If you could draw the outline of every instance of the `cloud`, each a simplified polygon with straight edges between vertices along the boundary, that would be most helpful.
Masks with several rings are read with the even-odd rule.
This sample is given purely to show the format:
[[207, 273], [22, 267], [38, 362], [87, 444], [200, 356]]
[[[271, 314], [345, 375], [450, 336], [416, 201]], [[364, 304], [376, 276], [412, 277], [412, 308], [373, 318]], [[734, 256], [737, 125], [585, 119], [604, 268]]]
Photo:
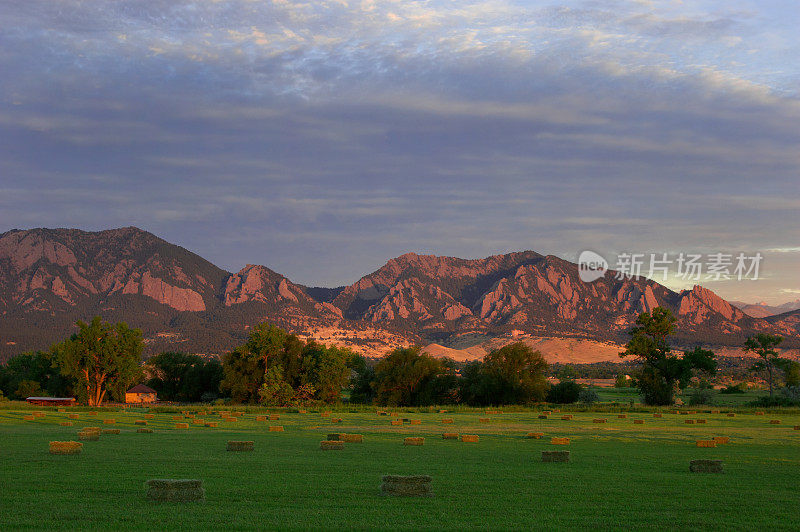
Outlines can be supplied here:
[[[502, 0], [451, 2], [244, 2], [63, 2], [59, 11], [44, 1], [0, 6], [5, 28], [0, 34], [0, 98], [7, 103], [0, 112], [0, 175], [10, 176], [15, 186], [1, 185], [0, 230], [22, 224], [98, 228], [137, 224], [197, 251], [227, 269], [259, 261], [298, 280], [318, 284], [351, 283], [361, 264], [376, 265], [407, 250], [474, 257], [525, 248], [564, 255], [589, 247], [609, 254], [624, 249], [778, 249], [800, 237], [786, 215], [797, 209], [798, 71], [785, 58], [798, 49], [792, 28], [771, 11], [748, 12], [740, 2], [687, 6], [662, 3], [569, 1], [549, 8]], [[795, 263], [775, 263], [786, 279]]]

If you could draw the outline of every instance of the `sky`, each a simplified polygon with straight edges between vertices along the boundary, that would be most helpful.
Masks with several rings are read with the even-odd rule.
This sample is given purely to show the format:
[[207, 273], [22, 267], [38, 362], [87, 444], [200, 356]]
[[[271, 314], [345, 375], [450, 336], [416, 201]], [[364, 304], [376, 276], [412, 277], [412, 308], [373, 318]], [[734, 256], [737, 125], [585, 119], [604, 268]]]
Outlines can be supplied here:
[[475, 258], [528, 249], [575, 261], [582, 250], [594, 250], [614, 265], [621, 254], [730, 254], [763, 255], [758, 279], [680, 279], [672, 270], [665, 284], [676, 290], [700, 283], [728, 299], [777, 303], [800, 298], [800, 119], [800, 4], [794, 0], [648, 1], [429, 1], [153, 0], [148, 1], [0, 0], [0, 233], [14, 228], [67, 227], [95, 230], [134, 225], [184, 247], [230, 271], [261, 263], [300, 283], [317, 286], [347, 285], [405, 252]]

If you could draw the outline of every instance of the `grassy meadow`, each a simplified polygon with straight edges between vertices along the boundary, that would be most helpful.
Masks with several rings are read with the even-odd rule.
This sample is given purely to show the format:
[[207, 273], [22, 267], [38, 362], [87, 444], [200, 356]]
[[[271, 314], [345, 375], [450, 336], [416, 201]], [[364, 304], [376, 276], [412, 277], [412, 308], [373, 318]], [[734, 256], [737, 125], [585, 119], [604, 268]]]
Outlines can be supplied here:
[[[198, 418], [219, 423], [216, 428], [190, 424], [188, 429], [175, 429], [175, 413], [159, 412], [147, 423], [154, 433], [137, 433], [134, 421], [144, 419], [144, 410], [100, 411], [95, 417], [82, 408], [66, 409], [80, 414], [71, 427], [61, 426], [69, 414], [39, 407], [47, 415], [26, 421], [32, 409], [0, 409], [0, 434], [3, 450], [0, 473], [0, 527], [4, 529], [112, 529], [217, 528], [242, 529], [318, 528], [451, 529], [612, 528], [797, 529], [800, 510], [800, 429], [800, 413], [738, 411], [736, 418], [704, 409], [689, 415], [665, 413], [658, 419], [650, 412], [628, 412], [623, 420], [617, 412], [573, 411], [573, 419], [565, 422], [557, 411], [540, 420], [541, 411], [520, 409], [489, 414], [481, 410], [460, 409], [444, 413], [396, 409], [397, 417], [379, 416], [375, 410], [339, 410], [326, 417], [316, 410], [304, 414], [282, 410], [278, 421], [256, 421], [257, 410], [248, 408], [236, 421], [223, 421], [217, 413], [196, 413]], [[145, 500], [145, 480], [155, 478], [202, 478], [207, 500], [199, 503], [161, 503]], [[431, 474], [434, 498], [391, 498], [379, 494], [382, 474]], [[99, 441], [86, 441], [80, 456], [49, 455], [48, 441], [77, 440], [77, 430], [89, 426], [121, 429], [120, 435], [102, 435]], [[320, 451], [319, 442], [332, 432], [362, 433], [364, 443], [346, 443], [343, 451]], [[725, 474], [689, 473], [689, 461], [696, 458], [723, 459]], [[541, 463], [541, 450], [569, 449], [570, 463]], [[227, 440], [254, 440], [255, 452], [225, 452]], [[695, 440], [728, 435], [731, 443], [713, 448], [696, 448]], [[442, 432], [480, 435], [478, 444], [443, 439]], [[425, 436], [425, 446], [403, 446], [407, 436]], [[420, 425], [391, 426], [390, 419], [421, 420]], [[569, 447], [551, 446], [550, 437], [569, 437]], [[527, 432], [544, 432], [543, 439], [525, 439]], [[686, 419], [706, 419], [706, 424], [686, 425]], [[269, 425], [283, 425], [285, 432], [269, 432]], [[103, 424], [104, 418], [117, 420], [114, 425]], [[453, 424], [442, 424], [442, 418], [453, 418]], [[597, 410], [621, 410], [607, 405]]]

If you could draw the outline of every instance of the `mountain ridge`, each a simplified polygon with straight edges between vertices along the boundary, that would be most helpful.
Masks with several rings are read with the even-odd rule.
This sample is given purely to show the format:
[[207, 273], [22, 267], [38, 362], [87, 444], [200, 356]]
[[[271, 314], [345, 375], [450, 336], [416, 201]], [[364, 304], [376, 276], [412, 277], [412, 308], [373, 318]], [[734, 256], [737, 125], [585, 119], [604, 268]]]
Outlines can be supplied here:
[[752, 317], [701, 285], [677, 293], [647, 278], [629, 279], [611, 273], [589, 284], [579, 280], [577, 265], [553, 255], [543, 255], [531, 250], [474, 259], [407, 253], [394, 258], [349, 286], [333, 288], [308, 287], [296, 283], [265, 266], [249, 264], [235, 273], [220, 268], [196, 254], [135, 227], [92, 232], [70, 229], [13, 230], [0, 234], [0, 358], [31, 349], [43, 349], [74, 331], [74, 321], [96, 314], [144, 329], [148, 353], [169, 349], [220, 354], [243, 342], [250, 327], [265, 320], [298, 333], [347, 346], [373, 356], [398, 345], [441, 344], [440, 352], [463, 343], [463, 338], [566, 337], [621, 343], [637, 315], [660, 305], [672, 309], [678, 319], [675, 340], [686, 345], [708, 344], [741, 345], [746, 335], [762, 331], [786, 334], [791, 345], [800, 337], [794, 315], [770, 320]]

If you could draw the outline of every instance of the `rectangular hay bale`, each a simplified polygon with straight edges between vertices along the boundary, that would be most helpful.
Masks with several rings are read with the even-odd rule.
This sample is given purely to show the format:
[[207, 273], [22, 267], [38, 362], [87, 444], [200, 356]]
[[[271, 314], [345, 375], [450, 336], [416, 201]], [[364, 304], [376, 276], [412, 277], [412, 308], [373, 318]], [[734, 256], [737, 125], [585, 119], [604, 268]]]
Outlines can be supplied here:
[[78, 454], [82, 451], [83, 443], [72, 441], [51, 441], [49, 444], [49, 453], [59, 455], [73, 455]]
[[696, 443], [696, 447], [707, 448], [715, 448], [717, 445], [716, 441], [712, 440], [697, 440]]
[[69, 419], [73, 419], [75, 420], [80, 418], [78, 417], [80, 417], [78, 413], [72, 413], [68, 414], [68, 416]]
[[284, 432], [284, 427], [282, 426], [272, 425], [271, 427], [270, 425], [268, 431], [271, 432]]
[[451, 418], [444, 418], [446, 419], [441, 419], [441, 423], [444, 424], [451, 424], [455, 421]]
[[634, 422], [634, 424], [644, 424], [644, 420], [642, 419], [635, 419]]
[[212, 428], [216, 428], [218, 425], [218, 423], [216, 422], [207, 422], [203, 425], [206, 427]]
[[226, 445], [226, 451], [254, 451], [254, 441], [228, 441]]
[[175, 423], [175, 429], [187, 429], [189, 428], [189, 424], [187, 423]]
[[597, 419], [593, 419], [592, 422], [598, 424], [602, 424], [607, 422], [607, 419], [603, 418], [599, 418]]
[[530, 432], [526, 434], [525, 438], [530, 439], [539, 439], [543, 438], [544, 434], [545, 433], [539, 432]]
[[690, 472], [709, 473], [723, 473], [723, 464], [722, 460], [690, 460]]
[[570, 455], [570, 451], [548, 451], [546, 450], [541, 452], [541, 462], [553, 462], [564, 463], [569, 462]]
[[459, 438], [459, 434], [457, 433], [443, 433], [442, 435], [442, 439], [454, 440], [458, 440]]
[[433, 495], [431, 487], [432, 477], [425, 475], [404, 476], [394, 475], [385, 475], [382, 477], [381, 494], [385, 496], [410, 497], [432, 497]]
[[570, 440], [569, 438], [561, 437], [554, 437], [552, 438], [551, 439], [551, 444], [556, 445], [568, 445], [570, 444]]
[[719, 445], [724, 445], [729, 443], [731, 438], [727, 437], [714, 437], [713, 440]]
[[404, 440], [404, 445], [407, 446], [420, 446], [424, 445], [425, 439], [424, 437], [406, 437]]
[[148, 425], [148, 421], [146, 420], [135, 420], [134, 423], [134, 425], [139, 425], [144, 426]]
[[338, 440], [334, 441], [320, 441], [320, 449], [324, 451], [333, 450], [340, 450], [344, 449], [344, 442]]
[[205, 494], [202, 484], [202, 480], [196, 479], [151, 479], [146, 482], [147, 491], [146, 496], [148, 500], [164, 502], [190, 502], [201, 501], [205, 499]]
[[460, 437], [460, 441], [464, 443], [478, 443], [479, 441], [479, 435], [469, 434], [462, 434]]
[[363, 435], [359, 434], [341, 434], [340, 439], [346, 443], [363, 443]]
[[403, 424], [402, 420], [398, 419], [396, 420], [391, 420], [390, 423], [393, 426], [399, 426]]
[[65, 422], [60, 422], [60, 426], [72, 426], [73, 424], [72, 422], [68, 421], [63, 421]]
[[149, 428], [138, 428], [137, 431], [137, 433], [153, 433], [153, 429]]
[[117, 435], [121, 433], [120, 429], [115, 428], [113, 429], [103, 429], [101, 433], [104, 434], [110, 434]]
[[775, 419], [769, 421], [769, 424], [774, 425], [781, 424], [781, 420]]

